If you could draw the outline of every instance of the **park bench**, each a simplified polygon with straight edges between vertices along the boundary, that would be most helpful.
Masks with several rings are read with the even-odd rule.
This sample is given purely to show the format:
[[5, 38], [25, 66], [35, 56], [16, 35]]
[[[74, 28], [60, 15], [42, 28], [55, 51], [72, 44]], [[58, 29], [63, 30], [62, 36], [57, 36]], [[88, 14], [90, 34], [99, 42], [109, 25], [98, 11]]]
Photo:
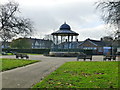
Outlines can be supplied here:
[[105, 55], [103, 58], [104, 61], [108, 60], [107, 59], [111, 61], [111, 59], [116, 60], [116, 55]]
[[78, 59], [83, 59], [85, 62], [86, 59], [90, 59], [91, 62], [92, 58], [92, 55], [87, 55], [83, 53], [79, 53], [81, 54], [78, 54], [77, 59], [78, 62], [80, 60]]
[[25, 57], [27, 59], [30, 57], [26, 54], [21, 53], [17, 53], [16, 56], [16, 58], [19, 58], [20, 56], [21, 59]]

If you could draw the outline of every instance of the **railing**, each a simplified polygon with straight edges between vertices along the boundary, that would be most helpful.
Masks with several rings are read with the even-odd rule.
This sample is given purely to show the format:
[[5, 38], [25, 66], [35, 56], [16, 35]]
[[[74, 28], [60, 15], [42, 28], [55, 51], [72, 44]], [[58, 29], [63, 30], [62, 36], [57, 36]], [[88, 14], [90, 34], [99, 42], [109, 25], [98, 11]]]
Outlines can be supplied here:
[[54, 49], [56, 48], [49, 50], [52, 52], [82, 52], [84, 50], [82, 49]]

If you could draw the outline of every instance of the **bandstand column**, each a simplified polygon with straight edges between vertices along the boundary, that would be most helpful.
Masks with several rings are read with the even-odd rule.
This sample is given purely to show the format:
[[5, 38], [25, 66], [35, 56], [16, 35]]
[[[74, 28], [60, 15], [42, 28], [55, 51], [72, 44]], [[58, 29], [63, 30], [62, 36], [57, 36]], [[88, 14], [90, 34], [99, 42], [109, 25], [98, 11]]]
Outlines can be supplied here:
[[69, 48], [69, 34], [68, 36], [68, 50]]
[[57, 38], [56, 43], [58, 49], [58, 35], [55, 37]]
[[54, 46], [55, 42], [54, 44], [55, 41], [55, 38], [53, 34], [53, 49], [55, 45]]
[[72, 45], [73, 41], [73, 36], [71, 36], [71, 47], [73, 47], [73, 43]]
[[62, 34], [61, 36], [61, 50], [62, 48]]
[[73, 36], [71, 36], [71, 42], [73, 42]]

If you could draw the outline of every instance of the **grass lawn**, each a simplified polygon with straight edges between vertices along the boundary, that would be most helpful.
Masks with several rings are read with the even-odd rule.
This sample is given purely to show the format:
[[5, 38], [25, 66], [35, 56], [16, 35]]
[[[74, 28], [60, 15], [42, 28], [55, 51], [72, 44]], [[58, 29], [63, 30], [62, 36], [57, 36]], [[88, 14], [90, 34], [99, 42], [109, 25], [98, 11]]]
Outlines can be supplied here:
[[63, 65], [55, 71], [53, 72], [45, 78], [45, 79], [33, 86], [33, 88], [118, 88], [118, 63], [120, 63], [120, 62], [116, 62], [113, 61], [109, 62], [68, 62]]
[[6, 53], [9, 55], [14, 55], [11, 53]]
[[37, 62], [40, 62], [37, 60], [32, 60], [18, 59], [10, 59], [2, 58], [1, 62], [2, 60], [2, 71], [8, 70], [19, 67], [23, 66]]

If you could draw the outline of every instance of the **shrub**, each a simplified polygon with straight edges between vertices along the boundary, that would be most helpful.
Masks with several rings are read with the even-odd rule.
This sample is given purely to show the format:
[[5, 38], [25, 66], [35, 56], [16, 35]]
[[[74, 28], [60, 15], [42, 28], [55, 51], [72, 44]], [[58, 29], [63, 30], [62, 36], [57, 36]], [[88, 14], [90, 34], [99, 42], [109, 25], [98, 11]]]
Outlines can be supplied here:
[[49, 49], [2, 49], [2, 51], [7, 52], [11, 52], [12, 50], [12, 52], [25, 53], [29, 53], [42, 54], [47, 53], [51, 50]]

